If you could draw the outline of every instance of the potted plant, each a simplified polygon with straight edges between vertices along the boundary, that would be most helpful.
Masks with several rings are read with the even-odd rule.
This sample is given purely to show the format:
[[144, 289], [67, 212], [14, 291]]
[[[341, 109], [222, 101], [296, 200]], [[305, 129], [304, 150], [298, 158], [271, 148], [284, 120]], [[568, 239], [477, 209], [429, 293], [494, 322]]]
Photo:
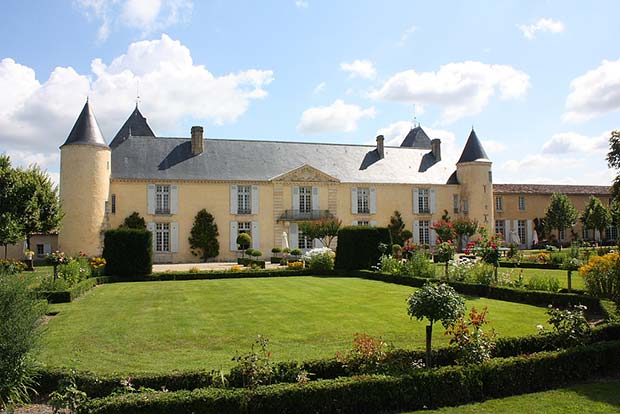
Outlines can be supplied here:
[[282, 258], [278, 255], [280, 255], [282, 251], [282, 249], [278, 247], [273, 247], [271, 250], [271, 251], [273, 255], [272, 255], [270, 260], [272, 264], [278, 264], [280, 263]]
[[251, 264], [253, 266], [257, 266], [261, 268], [265, 268], [265, 261], [263, 261], [259, 260], [263, 253], [259, 250], [255, 249], [252, 249], [251, 253], [250, 253], [253, 258]]
[[33, 261], [33, 257], [35, 253], [34, 251], [27, 249], [24, 253], [25, 258], [26, 258], [25, 262], [27, 266], [26, 270], [29, 271], [34, 271]]

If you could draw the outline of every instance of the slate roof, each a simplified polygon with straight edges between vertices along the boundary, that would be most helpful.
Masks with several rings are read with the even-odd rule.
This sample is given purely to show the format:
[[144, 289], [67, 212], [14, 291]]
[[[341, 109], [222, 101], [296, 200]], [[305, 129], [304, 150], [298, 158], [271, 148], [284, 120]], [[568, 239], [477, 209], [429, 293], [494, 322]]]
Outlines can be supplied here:
[[599, 195], [606, 196], [610, 194], [610, 187], [606, 186], [578, 185], [560, 185], [538, 184], [493, 184], [493, 190], [495, 194], [546, 194], [560, 193], [570, 195]]
[[385, 147], [385, 158], [379, 158], [374, 145], [354, 145], [220, 139], [205, 139], [204, 152], [195, 156], [191, 154], [190, 138], [164, 138], [131, 136], [114, 147], [112, 153], [112, 179], [184, 180], [262, 181], [266, 181], [307, 164], [343, 182], [364, 183], [445, 184], [454, 170], [454, 166], [441, 161], [437, 162], [429, 151], [404, 147]]
[[476, 161], [490, 161], [482, 145], [475, 132], [472, 127], [472, 130], [469, 136], [462, 153], [457, 163], [471, 162]]
[[431, 140], [425, 132], [420, 126], [416, 126], [415, 128], [411, 129], [403, 141], [400, 146], [403, 147], [408, 147], [420, 149], [431, 149]]
[[94, 115], [87, 100], [80, 114], [66, 140], [62, 146], [67, 145], [94, 145], [108, 147]]
[[110, 144], [110, 147], [115, 147], [125, 140], [131, 135], [136, 136], [148, 136], [155, 137], [154, 133], [148, 124], [146, 118], [140, 113], [137, 104], [135, 109], [120, 129]]

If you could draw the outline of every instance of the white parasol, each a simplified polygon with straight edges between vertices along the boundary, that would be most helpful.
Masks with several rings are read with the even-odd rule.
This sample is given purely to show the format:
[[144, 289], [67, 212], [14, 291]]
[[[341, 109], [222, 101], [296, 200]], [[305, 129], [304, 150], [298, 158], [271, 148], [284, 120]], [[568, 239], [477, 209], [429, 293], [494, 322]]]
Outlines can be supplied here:
[[532, 242], [534, 245], [538, 244], [539, 240], [538, 241], [538, 236], [536, 230], [534, 230], [533, 233], [533, 237]]
[[286, 234], [285, 230], [282, 234], [282, 247], [287, 249], [289, 248], [289, 244], [287, 232]]
[[512, 230], [514, 231], [511, 231], [510, 235], [512, 243], [519, 245], [521, 244], [521, 241], [517, 231]]

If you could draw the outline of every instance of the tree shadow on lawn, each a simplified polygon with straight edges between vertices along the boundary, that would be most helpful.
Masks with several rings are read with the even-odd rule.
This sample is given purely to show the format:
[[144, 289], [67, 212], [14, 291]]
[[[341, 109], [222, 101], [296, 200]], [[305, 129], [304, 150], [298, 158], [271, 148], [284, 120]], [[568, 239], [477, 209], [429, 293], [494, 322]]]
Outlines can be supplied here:
[[608, 404], [613, 406], [620, 407], [620, 373], [612, 377], [601, 378], [598, 382], [578, 385], [569, 388], [571, 391], [590, 400]]

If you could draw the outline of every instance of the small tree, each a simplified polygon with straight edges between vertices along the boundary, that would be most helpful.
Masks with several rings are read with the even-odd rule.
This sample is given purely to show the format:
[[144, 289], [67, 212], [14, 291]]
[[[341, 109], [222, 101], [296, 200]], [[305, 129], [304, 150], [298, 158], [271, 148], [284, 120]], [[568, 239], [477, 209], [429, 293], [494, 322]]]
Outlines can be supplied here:
[[12, 245], [17, 243], [23, 240], [23, 230], [18, 220], [13, 217], [11, 213], [5, 212], [0, 214], [0, 245], [4, 246], [4, 258], [7, 259], [7, 253], [8, 245]]
[[332, 241], [336, 237], [341, 226], [341, 220], [334, 218], [324, 219], [313, 221], [306, 221], [299, 223], [299, 228], [303, 233], [304, 235], [312, 240], [319, 239], [324, 247], [330, 247]]
[[217, 238], [219, 235], [217, 225], [214, 221], [214, 217], [204, 209], [201, 209], [196, 215], [189, 239], [190, 246], [194, 255], [200, 255], [202, 260], [206, 262], [210, 258], [217, 257], [219, 254], [219, 243]]
[[425, 318], [429, 320], [429, 324], [426, 328], [426, 367], [430, 369], [432, 354], [431, 350], [432, 332], [433, 324], [437, 321], [441, 321], [442, 325], [446, 328], [465, 313], [465, 304], [464, 300], [453, 288], [446, 284], [434, 285], [427, 283], [422, 287], [407, 298], [408, 306], [408, 313], [412, 319], [414, 317], [420, 321]]
[[578, 270], [582, 264], [580, 259], [579, 246], [579, 242], [573, 242], [571, 245], [571, 252], [565, 256], [561, 265], [562, 269], [567, 271], [567, 289], [570, 294], [572, 287], [572, 272]]
[[612, 218], [609, 209], [596, 197], [591, 196], [585, 209], [581, 216], [581, 219], [586, 229], [598, 230], [600, 241], [602, 241], [605, 229], [611, 224]]
[[466, 218], [458, 218], [452, 223], [455, 231], [457, 235], [457, 247], [459, 251], [462, 249], [462, 240], [464, 236], [471, 237], [477, 231], [478, 225], [477, 221]]
[[404, 230], [405, 226], [400, 212], [396, 210], [390, 218], [390, 222], [387, 226], [390, 232], [392, 239], [393, 243], [397, 244], [402, 245], [405, 240], [402, 235], [402, 231]]
[[539, 238], [540, 239], [545, 239], [547, 234], [547, 227], [545, 218], [534, 218], [533, 222], [534, 226], [534, 230], [536, 231]]
[[125, 218], [123, 223], [120, 227], [122, 228], [141, 229], [143, 230], [146, 229], [146, 224], [145, 220], [139, 213], [135, 211]]
[[252, 243], [252, 239], [250, 235], [247, 233], [240, 233], [237, 238], [236, 240], [236, 244], [237, 244], [240, 250], [242, 250], [244, 257], [245, 255], [245, 251], [250, 247]]
[[434, 223], [431, 227], [436, 233], [439, 239], [443, 242], [455, 240], [457, 235], [454, 227], [452, 223], [448, 220], [443, 220]]
[[435, 255], [438, 261], [445, 264], [444, 271], [444, 276], [447, 280], [448, 276], [448, 271], [449, 261], [453, 259], [455, 251], [454, 245], [451, 240], [447, 240], [449, 241], [442, 242], [435, 246]]
[[610, 212], [612, 220], [612, 225], [616, 226], [618, 236], [617, 239], [618, 246], [620, 249], [620, 199], [616, 199], [612, 201], [610, 208]]
[[551, 197], [550, 203], [547, 208], [545, 218], [546, 224], [549, 229], [558, 229], [558, 235], [560, 231], [568, 227], [571, 227], [575, 224], [578, 217], [578, 212], [565, 194], [555, 193]]

